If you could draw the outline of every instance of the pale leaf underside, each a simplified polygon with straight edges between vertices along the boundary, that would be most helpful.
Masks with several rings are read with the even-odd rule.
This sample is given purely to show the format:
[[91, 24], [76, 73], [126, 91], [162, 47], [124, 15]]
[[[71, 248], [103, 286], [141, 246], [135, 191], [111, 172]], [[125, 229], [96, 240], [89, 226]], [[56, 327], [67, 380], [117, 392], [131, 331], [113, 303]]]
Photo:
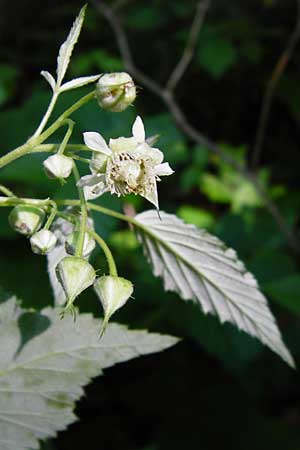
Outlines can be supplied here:
[[206, 232], [184, 222], [173, 215], [160, 212], [160, 219], [155, 209], [135, 216], [137, 230], [139, 237], [143, 244], [145, 253], [152, 266], [154, 274], [163, 278], [165, 289], [177, 292], [185, 300], [192, 300], [200, 305], [204, 313], [211, 313], [219, 317], [221, 322], [230, 322], [252, 336], [257, 338], [284, 359], [290, 366], [294, 367], [294, 361], [283, 341], [275, 319], [268, 306], [266, 298], [260, 291], [255, 278], [245, 268], [242, 262], [238, 260], [235, 251], [227, 248], [222, 241]]
[[85, 13], [86, 6], [84, 6], [75, 20], [67, 38], [65, 42], [61, 45], [58, 56], [57, 61], [57, 82], [59, 86], [63, 79], [69, 64], [73, 49], [77, 41], [83, 24]]
[[124, 325], [109, 324], [103, 339], [99, 340], [100, 321], [87, 314], [79, 314], [75, 323], [71, 317], [67, 316], [60, 321], [58, 309], [47, 308], [40, 313], [25, 313], [17, 309], [13, 298], [0, 305], [0, 446], [1, 450], [19, 450], [38, 449], [40, 440], [56, 435], [57, 431], [64, 429], [77, 418], [73, 414], [74, 403], [83, 393], [82, 387], [88, 383], [91, 378], [101, 374], [102, 370], [120, 362], [168, 348], [177, 342], [176, 338], [140, 331], [128, 330]]
[[87, 76], [78, 78], [76, 78], [63, 84], [60, 89], [60, 92], [65, 92], [65, 91], [81, 87], [91, 83], [95, 82], [99, 79], [100, 75], [95, 75], [91, 76]]

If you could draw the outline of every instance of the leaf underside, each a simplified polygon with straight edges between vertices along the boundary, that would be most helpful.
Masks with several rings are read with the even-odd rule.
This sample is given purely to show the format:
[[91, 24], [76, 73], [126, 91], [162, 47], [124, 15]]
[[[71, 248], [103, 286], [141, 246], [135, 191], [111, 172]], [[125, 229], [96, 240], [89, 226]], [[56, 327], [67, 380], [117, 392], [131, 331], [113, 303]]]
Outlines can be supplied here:
[[146, 354], [162, 350], [171, 346], [177, 342], [176, 338], [149, 333], [145, 331], [132, 331], [121, 325], [110, 323], [103, 338], [99, 340], [100, 321], [87, 314], [78, 314], [75, 324], [70, 316], [60, 320], [58, 309], [48, 308], [39, 313], [22, 311], [17, 307], [16, 300], [12, 298], [0, 305], [0, 429], [0, 450], [20, 450], [39, 449], [39, 441], [56, 435], [57, 431], [64, 429], [77, 418], [73, 412], [75, 402], [83, 393], [82, 387], [88, 383], [91, 378], [101, 374], [102, 370], [120, 362]]
[[252, 336], [257, 338], [280, 356], [288, 364], [294, 368], [294, 361], [283, 341], [275, 319], [268, 306], [266, 298], [260, 291], [257, 283], [252, 274], [248, 272], [241, 261], [239, 261], [234, 250], [226, 248], [225, 244], [217, 238], [204, 231], [184, 222], [173, 215], [161, 212], [159, 218], [156, 210], [151, 210], [140, 214], [135, 217], [137, 233], [140, 240], [143, 244], [145, 254], [151, 265], [156, 276], [162, 277], [165, 289], [176, 292], [185, 300], [192, 300], [201, 306], [204, 313], [210, 313], [218, 316], [222, 323], [228, 321]]
[[79, 13], [73, 24], [68, 36], [64, 43], [60, 47], [58, 56], [57, 61], [57, 82], [59, 86], [62, 81], [67, 70], [74, 47], [78, 40], [79, 36], [83, 23], [85, 15], [86, 6], [84, 6]]

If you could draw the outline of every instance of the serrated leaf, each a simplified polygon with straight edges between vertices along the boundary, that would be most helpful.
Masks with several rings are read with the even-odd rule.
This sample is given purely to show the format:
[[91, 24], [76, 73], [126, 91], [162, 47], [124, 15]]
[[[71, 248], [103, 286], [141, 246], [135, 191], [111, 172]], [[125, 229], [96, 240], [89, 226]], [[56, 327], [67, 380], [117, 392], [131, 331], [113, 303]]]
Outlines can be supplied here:
[[132, 331], [121, 325], [109, 324], [105, 336], [100, 340], [98, 336], [101, 322], [88, 314], [78, 314], [75, 324], [70, 316], [60, 321], [58, 309], [48, 308], [40, 312], [25, 312], [16, 307], [16, 300], [12, 298], [0, 305], [0, 316], [5, 307], [5, 321], [1, 321], [0, 334], [0, 378], [1, 382], [0, 395], [0, 450], [25, 450], [39, 448], [39, 441], [56, 435], [57, 431], [63, 430], [77, 418], [73, 412], [75, 402], [83, 393], [82, 387], [88, 383], [92, 377], [100, 375], [104, 369], [136, 357], [165, 349], [175, 344], [178, 340], [172, 337], [140, 331]]
[[204, 313], [211, 313], [219, 317], [221, 322], [231, 322], [240, 329], [257, 338], [280, 356], [291, 366], [294, 367], [293, 358], [283, 342], [276, 321], [269, 308], [265, 297], [260, 291], [255, 278], [245, 268], [242, 262], [238, 260], [235, 250], [227, 249], [222, 241], [206, 232], [184, 222], [173, 215], [161, 212], [159, 218], [156, 210], [151, 210], [135, 216], [135, 224], [139, 237], [143, 244], [145, 253], [153, 268], [154, 274], [163, 277], [165, 289], [177, 292], [185, 300], [192, 300], [200, 305]]
[[85, 15], [86, 5], [81, 9], [79, 14], [75, 20], [68, 36], [65, 42], [61, 45], [58, 56], [57, 61], [57, 84], [60, 86], [65, 74], [69, 64], [73, 49], [78, 39], [83, 23]]
[[55, 91], [56, 83], [56, 82], [52, 75], [47, 71], [41, 71], [41, 75], [44, 77], [51, 87], [53, 92]]
[[97, 81], [101, 75], [99, 74], [100, 75], [89, 76], [77, 78], [63, 84], [60, 88], [60, 92], [62, 92], [73, 89], [78, 88]]

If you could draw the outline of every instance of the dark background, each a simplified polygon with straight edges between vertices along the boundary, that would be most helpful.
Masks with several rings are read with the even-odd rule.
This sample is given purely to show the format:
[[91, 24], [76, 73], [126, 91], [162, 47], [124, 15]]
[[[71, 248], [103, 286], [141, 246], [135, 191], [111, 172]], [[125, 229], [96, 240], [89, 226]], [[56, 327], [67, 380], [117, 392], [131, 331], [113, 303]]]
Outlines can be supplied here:
[[[79, 402], [76, 410], [80, 420], [48, 445], [49, 449], [62, 450], [93, 449], [118, 450], [220, 449], [225, 450], [300, 450], [300, 408], [299, 373], [290, 369], [274, 354], [230, 325], [221, 326], [215, 318], [203, 315], [196, 306], [182, 301], [174, 294], [164, 293], [161, 281], [154, 278], [135, 239], [121, 223], [99, 215], [95, 218], [97, 230], [109, 241], [118, 262], [119, 272], [135, 283], [135, 299], [116, 315], [116, 320], [132, 326], [182, 336], [182, 342], [166, 352], [141, 358], [108, 370], [105, 376], [95, 380], [86, 390], [86, 397]], [[73, 141], [80, 144], [82, 131], [90, 130], [99, 131], [108, 137], [128, 136], [136, 113], [143, 115], [148, 135], [160, 133], [159, 145], [176, 173], [159, 184], [161, 208], [214, 233], [235, 249], [258, 280], [278, 321], [286, 343], [299, 363], [300, 343], [300, 290], [299, 257], [294, 254], [253, 188], [244, 178], [205, 149], [197, 146], [178, 130], [164, 104], [142, 85], [135, 106], [121, 115], [101, 111], [91, 103], [75, 115], [76, 125]], [[296, 1], [262, 0], [237, 1], [214, 0], [199, 38], [193, 61], [177, 88], [177, 98], [192, 124], [221, 145], [232, 156], [245, 165], [250, 164], [263, 94], [273, 69], [295, 25]], [[0, 140], [2, 153], [24, 141], [34, 129], [49, 100], [50, 91], [38, 72], [43, 69], [55, 73], [57, 51], [82, 3], [77, 1], [0, 0]], [[300, 58], [299, 43], [276, 89], [260, 160], [256, 170], [259, 179], [295, 233], [299, 227], [300, 186], [299, 181]], [[160, 83], [164, 83], [182, 51], [195, 10], [195, 0], [125, 0], [116, 2], [139, 67]], [[8, 228], [6, 211], [0, 210], [0, 284], [23, 299], [23, 306], [40, 308], [53, 302], [44, 259], [31, 253], [27, 242]], [[86, 21], [68, 73], [70, 77], [124, 69], [111, 28], [93, 5], [89, 5]], [[41, 166], [44, 157], [39, 155], [29, 160], [25, 157], [1, 171], [1, 181], [21, 196], [52, 197], [76, 197], [72, 180], [63, 187], [45, 178]], [[81, 295], [78, 305], [82, 310], [102, 314], [93, 294]], [[58, 104], [57, 112], [62, 111], [83, 91], [65, 94]], [[112, 208], [121, 209], [121, 201], [108, 195], [96, 201]], [[138, 212], [148, 207], [140, 198], [129, 199]], [[99, 266], [106, 264], [99, 253], [94, 256]]]

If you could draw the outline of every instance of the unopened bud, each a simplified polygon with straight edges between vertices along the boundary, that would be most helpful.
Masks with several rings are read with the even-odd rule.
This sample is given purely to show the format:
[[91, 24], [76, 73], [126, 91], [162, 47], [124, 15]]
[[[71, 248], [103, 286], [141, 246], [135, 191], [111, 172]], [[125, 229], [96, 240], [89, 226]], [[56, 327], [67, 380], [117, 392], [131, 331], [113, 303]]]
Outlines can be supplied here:
[[41, 226], [44, 220], [45, 216], [45, 212], [40, 208], [34, 206], [26, 205], [19, 205], [12, 210], [9, 215], [9, 222], [12, 227], [18, 232], [24, 235], [31, 235], [37, 231]]
[[49, 178], [54, 178], [63, 179], [68, 178], [72, 171], [73, 165], [73, 159], [64, 155], [56, 154], [47, 158], [43, 163], [44, 168], [46, 173]]
[[[80, 232], [76, 231], [69, 235], [65, 243], [65, 248], [67, 253], [71, 255], [75, 255], [77, 243], [79, 238]], [[96, 245], [96, 244], [93, 238], [91, 238], [89, 234], [85, 232], [84, 241], [82, 255], [83, 257], [87, 257], [91, 254], [94, 249]]]
[[56, 275], [65, 293], [67, 299], [67, 303], [66, 308], [72, 305], [77, 296], [94, 283], [96, 276], [94, 268], [90, 265], [86, 259], [74, 256], [67, 256], [60, 261], [56, 267]]
[[127, 279], [116, 276], [102, 276], [96, 280], [94, 284], [94, 288], [99, 298], [103, 308], [104, 312], [104, 318], [100, 335], [102, 336], [105, 330], [109, 320], [111, 316], [127, 302], [133, 292], [133, 286], [131, 282]]
[[42, 229], [36, 233], [31, 236], [30, 241], [31, 247], [33, 252], [37, 254], [41, 254], [43, 255], [49, 253], [55, 247], [57, 240], [57, 239], [54, 233], [48, 230]]
[[124, 110], [133, 103], [136, 97], [136, 88], [133, 80], [130, 75], [124, 72], [119, 72], [115, 73], [104, 74], [98, 81], [96, 87], [96, 96], [99, 104], [101, 108], [115, 112], [120, 112]]

